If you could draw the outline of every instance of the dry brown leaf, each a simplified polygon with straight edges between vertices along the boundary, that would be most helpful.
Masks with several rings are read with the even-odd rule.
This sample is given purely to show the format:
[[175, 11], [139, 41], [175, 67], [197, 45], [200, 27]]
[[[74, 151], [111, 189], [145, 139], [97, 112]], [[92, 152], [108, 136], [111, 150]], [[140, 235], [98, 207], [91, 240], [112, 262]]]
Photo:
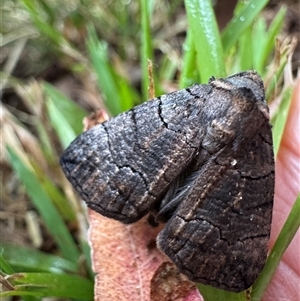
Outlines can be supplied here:
[[83, 120], [83, 124], [84, 128], [83, 131], [86, 131], [95, 126], [109, 119], [108, 115], [106, 111], [102, 109], [98, 109], [98, 110], [92, 113], [87, 117], [86, 116]]
[[[157, 270], [153, 277], [151, 281], [151, 294], [150, 292], [151, 301], [182, 301], [186, 300], [185, 298], [189, 296], [191, 292], [197, 290], [195, 284], [188, 279], [185, 275], [181, 274], [173, 263], [169, 262], [163, 262]], [[187, 299], [190, 300], [203, 300], [201, 299], [196, 299], [196, 295], [194, 299]]]
[[153, 228], [143, 219], [132, 225], [125, 225], [117, 221], [104, 217], [89, 209], [89, 214], [91, 226], [90, 233], [90, 239], [92, 246], [92, 258], [94, 270], [97, 274], [95, 288], [95, 300], [108, 301], [123, 301], [133, 300], [143, 301], [149, 300], [150, 288], [150, 282], [153, 275], [157, 268], [164, 261], [164, 256], [155, 248], [153, 248], [153, 242], [159, 230], [158, 228]]
[[[117, 221], [104, 217], [92, 210], [89, 210], [90, 225], [90, 233], [89, 237], [92, 249], [92, 257], [93, 267], [96, 274], [95, 289], [95, 300], [104, 301], [150, 301], [150, 293], [151, 281], [158, 268], [168, 259], [156, 248], [155, 240], [160, 227], [154, 228], [149, 225], [146, 217], [136, 223], [131, 225], [125, 225]], [[190, 290], [186, 292], [188, 299], [179, 299], [186, 301], [202, 301], [198, 292]], [[177, 289], [173, 287], [169, 289]]]

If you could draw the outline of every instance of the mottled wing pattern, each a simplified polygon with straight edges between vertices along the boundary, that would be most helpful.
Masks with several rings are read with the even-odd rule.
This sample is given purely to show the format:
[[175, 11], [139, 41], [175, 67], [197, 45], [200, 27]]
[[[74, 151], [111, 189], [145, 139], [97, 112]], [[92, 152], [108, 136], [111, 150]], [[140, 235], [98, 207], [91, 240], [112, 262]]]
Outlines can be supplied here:
[[80, 135], [66, 150], [61, 158], [61, 164], [65, 174], [74, 187], [90, 208], [104, 215], [121, 221], [125, 223], [132, 223], [139, 219], [149, 211], [155, 202], [159, 201], [167, 190], [169, 185], [191, 159], [199, 142], [205, 131], [199, 127], [199, 115], [203, 114], [203, 103], [211, 87], [207, 85], [198, 85], [193, 88], [197, 90], [197, 98], [188, 90], [182, 90], [156, 98], [95, 127]]
[[267, 256], [272, 214], [274, 187], [274, 166], [271, 131], [267, 118], [259, 131], [249, 142], [243, 141], [243, 146], [233, 153], [233, 145], [228, 145], [210, 158], [208, 163], [209, 169], [204, 166], [199, 169], [197, 177], [191, 185], [192, 189], [184, 197], [180, 205], [159, 235], [158, 240], [159, 247], [168, 255], [181, 271], [193, 281], [211, 285], [226, 290], [239, 292], [250, 287], [258, 276], [264, 265]]
[[267, 254], [272, 212], [274, 185], [274, 165], [271, 130], [269, 123], [268, 108], [265, 101], [263, 84], [259, 75], [254, 71], [240, 73], [224, 79], [211, 79], [208, 85], [195, 85], [187, 89], [164, 95], [134, 108], [108, 121], [98, 125], [79, 136], [66, 150], [61, 159], [61, 165], [68, 179], [90, 207], [103, 215], [128, 223], [135, 222], [150, 211], [156, 213], [156, 221], [168, 221], [158, 238], [158, 245], [178, 267], [180, 271], [194, 281], [207, 284], [230, 291], [241, 291], [251, 286], [263, 267]]

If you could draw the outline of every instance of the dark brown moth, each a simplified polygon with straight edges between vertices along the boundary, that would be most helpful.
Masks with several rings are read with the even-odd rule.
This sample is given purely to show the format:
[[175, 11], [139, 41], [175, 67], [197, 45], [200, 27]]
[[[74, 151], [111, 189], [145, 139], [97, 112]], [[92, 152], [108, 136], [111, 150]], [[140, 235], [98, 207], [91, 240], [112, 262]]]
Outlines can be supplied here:
[[135, 222], [148, 213], [152, 214], [156, 222], [166, 222], [165, 226], [157, 238], [158, 247], [176, 264], [177, 268], [191, 280], [229, 291], [237, 292], [250, 288], [264, 266], [267, 254], [272, 214], [274, 187], [274, 165], [271, 128], [269, 121], [269, 111], [265, 100], [263, 83], [259, 75], [253, 71], [247, 71], [222, 79], [211, 79], [208, 84], [201, 85], [197, 84], [185, 89], [158, 97], [94, 127], [77, 137], [66, 150], [61, 158], [61, 165], [68, 179], [89, 207], [103, 215], [120, 221], [126, 224]]

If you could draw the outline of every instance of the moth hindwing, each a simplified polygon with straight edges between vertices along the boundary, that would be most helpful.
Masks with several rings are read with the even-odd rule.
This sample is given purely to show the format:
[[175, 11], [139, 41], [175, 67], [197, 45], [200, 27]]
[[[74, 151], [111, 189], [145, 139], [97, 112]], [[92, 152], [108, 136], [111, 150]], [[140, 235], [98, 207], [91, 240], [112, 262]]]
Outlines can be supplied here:
[[209, 83], [204, 85], [195, 84], [189, 88], [161, 96], [136, 107], [88, 130], [75, 139], [61, 157], [61, 165], [66, 176], [89, 207], [103, 215], [116, 219], [124, 223], [133, 223], [151, 211], [157, 221], [165, 221], [166, 225], [157, 238], [158, 247], [168, 255], [182, 273], [188, 276], [192, 281], [199, 282], [230, 291], [239, 292], [251, 286], [263, 267], [267, 254], [272, 212], [274, 188], [274, 164], [271, 129], [262, 80], [255, 71], [247, 71], [222, 79], [211, 79]]

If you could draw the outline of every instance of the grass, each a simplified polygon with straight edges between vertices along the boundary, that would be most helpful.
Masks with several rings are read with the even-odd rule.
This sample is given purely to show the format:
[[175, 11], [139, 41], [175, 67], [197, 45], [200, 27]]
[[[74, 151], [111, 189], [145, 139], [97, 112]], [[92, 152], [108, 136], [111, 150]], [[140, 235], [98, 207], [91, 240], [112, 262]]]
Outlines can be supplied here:
[[[59, 1], [46, 1], [22, 0], [8, 3], [2, 7], [4, 20], [1, 30], [3, 35], [2, 46], [7, 56], [2, 75], [2, 93], [12, 91], [18, 95], [26, 113], [2, 104], [3, 139], [6, 149], [5, 159], [19, 179], [26, 194], [42, 222], [35, 220], [36, 227], [43, 225], [56, 246], [56, 255], [1, 241], [1, 282], [7, 288], [0, 296], [23, 296], [24, 300], [39, 300], [45, 296], [89, 300], [93, 298], [93, 278], [86, 235], [88, 225], [84, 208], [62, 174], [59, 165], [59, 154], [82, 130], [81, 120], [87, 115], [87, 111], [64, 95], [48, 82], [31, 80], [55, 61], [80, 82], [82, 88], [92, 93], [97, 98], [97, 108], [105, 109], [112, 117], [147, 99], [149, 82], [147, 60], [152, 59], [154, 63], [154, 74], [156, 94], [164, 92], [176, 81], [179, 87], [186, 87], [195, 82], [206, 82], [213, 75], [217, 77], [224, 76], [246, 69], [257, 69], [267, 84], [267, 101], [280, 96], [283, 100], [280, 108], [272, 120], [274, 124], [274, 144], [276, 154], [280, 144], [291, 96], [291, 86], [277, 85], [283, 81], [283, 73], [293, 49], [284, 42], [280, 45], [274, 41], [281, 31], [286, 11], [284, 7], [280, 9], [269, 26], [261, 13], [268, 1], [238, 1], [233, 17], [224, 30], [220, 31], [209, 0], [195, 0], [175, 1], [171, 4], [143, 0], [128, 5], [123, 1], [116, 1], [116, 5], [107, 6], [100, 3], [68, 3], [62, 8]], [[295, 216], [299, 209], [299, 198], [289, 219], [270, 256], [264, 272], [255, 284], [259, 289], [254, 297], [258, 300], [267, 286], [268, 281], [295, 232], [291, 231], [285, 240], [286, 227], [296, 230], [299, 226]], [[202, 285], [201, 290], [206, 300], [246, 300], [245, 294], [231, 294]], [[23, 77], [11, 75], [19, 61], [24, 64]], [[137, 69], [142, 83], [133, 84], [129, 74]], [[188, 30], [183, 41], [181, 22]], [[5, 198], [12, 202], [12, 197], [5, 191]], [[88, 102], [85, 107], [96, 107], [94, 103]], [[179, 48], [174, 41], [182, 41]], [[182, 16], [184, 3], [186, 15]], [[170, 22], [175, 15], [176, 22]]]

